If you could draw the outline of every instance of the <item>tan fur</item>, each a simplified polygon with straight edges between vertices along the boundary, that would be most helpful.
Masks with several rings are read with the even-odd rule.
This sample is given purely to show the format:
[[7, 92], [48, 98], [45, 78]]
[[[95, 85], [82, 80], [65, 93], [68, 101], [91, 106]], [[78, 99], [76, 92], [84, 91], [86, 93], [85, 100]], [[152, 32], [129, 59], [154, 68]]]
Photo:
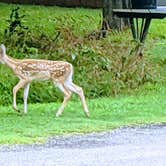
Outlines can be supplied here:
[[61, 106], [56, 114], [57, 117], [61, 115], [63, 112], [65, 107], [70, 99], [73, 92], [79, 95], [81, 99], [84, 110], [84, 111], [89, 118], [89, 113], [82, 88], [78, 86], [72, 82], [73, 68], [73, 67], [70, 63], [62, 61], [39, 60], [31, 59], [22, 59], [24, 60], [15, 59], [11, 57], [6, 54], [6, 49], [4, 45], [0, 45], [0, 62], [7, 65], [7, 66], [11, 68], [16, 75], [20, 80], [18, 84], [13, 88], [13, 108], [18, 111], [16, 101], [16, 95], [17, 93], [20, 88], [24, 88], [24, 113], [27, 113], [27, 100], [29, 92], [30, 83], [34, 80], [50, 80], [54, 82], [64, 94], [64, 100]]

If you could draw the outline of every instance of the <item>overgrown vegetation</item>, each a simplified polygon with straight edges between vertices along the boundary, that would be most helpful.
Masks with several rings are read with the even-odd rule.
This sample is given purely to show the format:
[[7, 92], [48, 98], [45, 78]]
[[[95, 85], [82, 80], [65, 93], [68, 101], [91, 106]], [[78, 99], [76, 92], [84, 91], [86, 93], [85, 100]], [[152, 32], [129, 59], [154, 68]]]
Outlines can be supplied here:
[[[129, 30], [122, 32], [110, 32], [107, 38], [101, 39], [98, 32], [100, 25], [100, 10], [76, 9], [65, 9], [61, 11], [57, 7], [48, 9], [52, 12], [50, 9], [58, 10], [57, 14], [50, 17], [46, 7], [33, 7], [33, 8], [21, 6], [17, 7], [12, 5], [9, 9], [4, 5], [8, 10], [6, 14], [5, 21], [0, 28], [1, 29], [1, 43], [5, 43], [8, 49], [8, 54], [16, 58], [38, 58], [56, 60], [63, 60], [68, 61], [74, 65], [75, 70], [75, 74], [74, 78], [75, 82], [84, 88], [87, 98], [94, 98], [115, 95], [130, 89], [135, 89], [147, 82], [155, 83], [159, 75], [155, 64], [150, 61], [147, 57], [141, 58], [135, 55], [134, 49], [136, 45], [132, 40]], [[32, 84], [29, 102], [52, 102], [60, 99], [59, 96], [62, 96], [58, 90], [53, 87], [53, 85], [48, 82], [44, 83], [39, 82]], [[6, 105], [12, 102], [12, 87], [16, 84], [18, 80], [8, 68], [4, 66], [0, 66], [1, 74], [1, 78], [0, 82], [1, 86], [1, 97], [0, 104]], [[35, 21], [33, 17], [34, 8], [39, 11], [37, 16]], [[82, 16], [77, 17], [78, 11], [84, 10], [81, 15]], [[42, 18], [42, 12], [46, 12], [45, 18]], [[93, 22], [90, 24], [94, 24], [93, 28], [87, 24], [89, 22]], [[19, 101], [22, 100], [21, 93], [19, 96]], [[65, 15], [67, 12], [68, 16]]]

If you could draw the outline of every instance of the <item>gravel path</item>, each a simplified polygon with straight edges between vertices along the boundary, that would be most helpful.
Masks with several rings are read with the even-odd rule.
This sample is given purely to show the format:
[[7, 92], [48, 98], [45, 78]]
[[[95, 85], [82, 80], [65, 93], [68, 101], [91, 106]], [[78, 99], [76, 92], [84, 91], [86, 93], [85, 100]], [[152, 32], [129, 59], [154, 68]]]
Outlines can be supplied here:
[[0, 147], [0, 166], [166, 166], [166, 125], [156, 125], [154, 126], [149, 126], [130, 128], [123, 128], [115, 130], [111, 132], [106, 132], [98, 134], [93, 133], [86, 135], [81, 135], [62, 137], [58, 137], [51, 139], [44, 145], [25, 145], [5, 147]]

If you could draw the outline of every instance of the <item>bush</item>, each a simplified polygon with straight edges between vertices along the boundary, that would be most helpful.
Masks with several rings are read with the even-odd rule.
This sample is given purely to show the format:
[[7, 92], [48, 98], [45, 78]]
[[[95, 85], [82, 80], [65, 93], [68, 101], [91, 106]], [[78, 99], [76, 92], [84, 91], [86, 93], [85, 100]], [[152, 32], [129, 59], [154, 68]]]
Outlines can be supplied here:
[[[91, 41], [88, 37], [89, 35], [84, 32], [84, 36], [79, 35], [76, 31], [79, 27], [79, 23], [77, 23], [73, 17], [67, 17], [56, 18], [56, 25], [52, 37], [42, 30], [38, 31], [38, 28], [32, 30], [22, 25], [24, 21], [24, 15], [20, 17], [19, 9], [13, 11], [17, 12], [17, 17], [13, 14], [10, 18], [8, 29], [5, 30], [5, 42], [9, 49], [8, 54], [16, 58], [38, 58], [54, 60], [63, 60], [72, 63], [75, 69], [74, 80], [78, 85], [82, 86], [88, 98], [93, 98], [114, 95], [121, 93], [123, 90], [134, 89], [146, 82], [155, 82], [154, 73], [154, 67], [145, 57], [141, 58], [135, 54], [135, 48], [137, 44], [129, 40], [125, 40], [129, 37], [128, 31], [118, 33], [114, 32], [110, 32], [107, 38], [98, 40], [94, 38]], [[49, 82], [34, 82], [31, 87], [29, 101], [32, 102], [53, 102], [57, 100], [62, 100], [62, 96], [60, 92], [53, 87]], [[18, 81], [11, 71], [5, 67], [0, 66], [1, 74], [1, 80], [0, 82], [1, 86], [0, 91], [1, 95], [0, 104], [8, 104], [12, 102], [12, 88], [16, 83]], [[11, 33], [10, 29], [13, 24], [19, 17], [19, 22]], [[18, 101], [22, 101], [22, 93], [18, 93]]]

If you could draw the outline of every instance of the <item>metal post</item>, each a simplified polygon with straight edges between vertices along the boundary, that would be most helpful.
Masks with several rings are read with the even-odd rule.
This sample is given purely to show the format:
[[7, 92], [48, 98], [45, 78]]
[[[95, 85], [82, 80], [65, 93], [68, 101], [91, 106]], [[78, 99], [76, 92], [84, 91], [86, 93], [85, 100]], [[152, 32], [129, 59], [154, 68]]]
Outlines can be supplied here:
[[142, 35], [140, 39], [140, 42], [143, 43], [144, 43], [147, 36], [150, 25], [151, 21], [151, 18], [146, 18], [144, 27]]
[[145, 23], [145, 18], [142, 18], [141, 28], [140, 33], [140, 40], [142, 36], [143, 35], [143, 31]]
[[134, 18], [130, 17], [132, 18], [129, 18], [131, 28], [133, 37], [136, 41], [137, 36], [136, 38], [136, 32], [134, 22]]
[[137, 40], [139, 40], [139, 23], [138, 18], [135, 18], [136, 22], [136, 30], [137, 36]]

